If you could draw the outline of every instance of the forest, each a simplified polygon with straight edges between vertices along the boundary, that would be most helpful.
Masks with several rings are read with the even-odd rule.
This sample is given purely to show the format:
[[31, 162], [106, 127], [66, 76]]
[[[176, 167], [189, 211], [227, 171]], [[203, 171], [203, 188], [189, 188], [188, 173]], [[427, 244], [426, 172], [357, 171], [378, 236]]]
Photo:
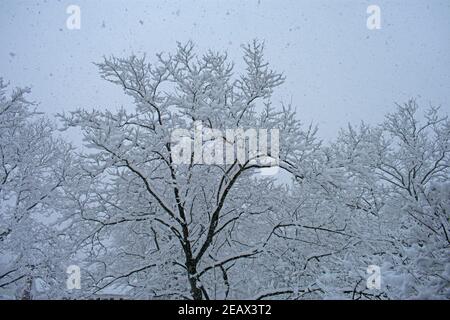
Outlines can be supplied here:
[[[135, 55], [127, 57], [110, 56], [96, 62], [99, 76], [132, 99], [133, 105], [124, 107], [104, 106], [106, 110], [89, 106], [53, 115], [39, 111], [30, 88], [18, 88], [3, 78], [0, 82], [0, 297], [6, 299], [91, 299], [104, 296], [115, 296], [127, 299], [372, 299], [450, 299], [450, 119], [439, 107], [420, 106], [415, 99], [392, 103], [392, 109], [379, 124], [348, 123], [331, 142], [318, 137], [320, 126], [304, 123], [294, 103], [284, 104], [272, 98], [286, 77], [272, 68], [264, 57], [264, 43], [256, 40], [242, 46], [243, 68], [237, 68], [227, 54], [211, 50], [200, 53], [192, 42], [178, 43], [175, 51], [150, 57]], [[185, 141], [196, 151], [211, 152], [211, 143], [194, 144], [197, 123], [215, 132], [208, 140], [217, 147], [213, 153], [223, 152], [226, 130], [278, 130], [266, 154], [248, 152], [244, 161], [175, 161], [173, 130], [183, 130]], [[83, 140], [81, 148], [64, 135], [69, 130], [75, 130]], [[276, 155], [275, 162], [262, 161]], [[249, 148], [244, 137], [242, 148]]]

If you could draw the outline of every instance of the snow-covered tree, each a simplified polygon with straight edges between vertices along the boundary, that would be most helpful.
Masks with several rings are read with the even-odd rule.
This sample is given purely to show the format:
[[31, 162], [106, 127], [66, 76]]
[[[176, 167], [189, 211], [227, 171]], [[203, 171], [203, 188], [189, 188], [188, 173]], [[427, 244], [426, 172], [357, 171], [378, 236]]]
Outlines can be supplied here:
[[30, 89], [15, 88], [8, 96], [8, 85], [0, 79], [0, 269], [0, 294], [8, 297], [15, 296], [21, 299], [29, 299], [40, 290], [46, 291], [46, 287], [55, 285], [55, 279], [61, 273], [56, 266], [56, 257], [61, 250], [61, 244], [56, 235], [49, 227], [55, 218], [52, 204], [56, 201], [58, 190], [64, 182], [66, 175], [66, 169], [70, 162], [70, 146], [54, 135], [55, 126], [47, 119], [35, 110], [35, 104], [26, 99]]
[[[193, 43], [179, 44], [174, 54], [158, 55], [155, 64], [147, 63], [145, 57], [107, 58], [98, 65], [102, 78], [120, 86], [125, 93], [133, 98], [136, 109], [100, 112], [80, 110], [60, 116], [67, 127], [76, 126], [82, 129], [86, 145], [92, 149], [84, 157], [83, 169], [91, 179], [89, 188], [76, 187], [86, 192], [73, 195], [72, 202], [79, 212], [80, 222], [88, 224], [92, 229], [86, 236], [84, 243], [89, 245], [92, 256], [91, 274], [96, 280], [95, 291], [121, 286], [133, 296], [189, 297], [195, 299], [246, 297], [238, 293], [249, 289], [242, 288], [252, 272], [243, 268], [241, 261], [254, 259], [263, 252], [273, 226], [269, 221], [278, 219], [284, 194], [271, 178], [264, 178], [257, 175], [259, 169], [271, 166], [260, 160], [262, 154], [248, 155], [243, 163], [235, 159], [230, 163], [205, 164], [196, 161], [194, 151], [188, 156], [193, 160], [186, 164], [175, 163], [172, 150], [177, 146], [170, 137], [174, 129], [184, 129], [188, 132], [194, 132], [198, 123], [219, 133], [208, 141], [226, 140], [226, 129], [280, 129], [280, 167], [303, 180], [313, 165], [313, 156], [319, 145], [314, 136], [315, 130], [302, 130], [293, 110], [286, 106], [277, 111], [271, 104], [272, 91], [284, 81], [283, 75], [271, 70], [263, 58], [263, 44], [255, 42], [243, 47], [246, 70], [242, 75], [236, 76], [227, 55], [210, 51], [202, 56], [195, 54]], [[187, 136], [188, 141], [194, 140], [194, 136]]]
[[[284, 219], [291, 217], [289, 222], [281, 220], [272, 234], [277, 239], [268, 245], [265, 267], [272, 265], [265, 297], [278, 296], [290, 298], [389, 299], [414, 299], [421, 298], [442, 299], [449, 298], [450, 278], [450, 258], [448, 195], [450, 147], [450, 127], [448, 118], [440, 114], [438, 108], [432, 108], [426, 112], [422, 121], [418, 113], [418, 106], [413, 99], [402, 105], [398, 105], [395, 112], [386, 116], [385, 121], [378, 126], [370, 126], [363, 123], [357, 128], [351, 125], [340, 133], [338, 138], [328, 146], [323, 146], [316, 156], [320, 160], [313, 170], [315, 178], [293, 185], [285, 198]], [[367, 288], [368, 268], [371, 264], [380, 267], [381, 289]]]
[[[155, 299], [325, 299], [450, 299], [450, 120], [437, 108], [430, 108], [421, 116], [415, 99], [398, 106], [378, 125], [348, 125], [327, 145], [318, 139], [316, 126], [302, 126], [299, 115], [291, 105], [275, 104], [273, 96], [275, 89], [283, 83], [285, 77], [270, 68], [263, 55], [264, 44], [255, 41], [243, 47], [243, 70], [237, 70], [226, 54], [209, 51], [202, 55], [196, 53], [193, 43], [178, 44], [174, 53], [158, 54], [151, 64], [146, 57], [106, 58], [97, 65], [103, 79], [118, 86], [130, 98], [131, 106], [115, 110], [81, 109], [58, 115], [63, 130], [74, 128], [83, 134], [85, 148], [75, 153], [71, 146], [55, 135], [55, 125], [36, 110], [36, 105], [26, 99], [29, 89], [15, 89], [8, 93], [8, 87], [0, 80], [0, 296], [21, 298], [88, 298], [113, 293], [132, 298]], [[66, 267], [73, 264], [81, 266], [81, 290], [66, 290]], [[381, 288], [367, 288], [369, 266], [380, 267]]]
[[[346, 178], [337, 188], [340, 201], [353, 211], [351, 229], [367, 245], [351, 254], [347, 253], [343, 262], [348, 261], [348, 267], [342, 269], [347, 275], [352, 274], [344, 291], [353, 297], [362, 298], [380, 297], [398, 299], [427, 298], [448, 298], [450, 293], [448, 289], [450, 284], [449, 263], [450, 244], [449, 239], [448, 183], [450, 179], [450, 122], [446, 116], [440, 116], [438, 108], [429, 108], [421, 121], [418, 112], [418, 106], [414, 99], [402, 105], [398, 105], [395, 112], [387, 115], [385, 121], [376, 128], [363, 124], [357, 129], [349, 126], [348, 130], [344, 130], [332, 148], [334, 167], [338, 168]], [[382, 288], [376, 293], [367, 290], [365, 268], [370, 264], [380, 265]], [[345, 287], [345, 281], [339, 285]]]

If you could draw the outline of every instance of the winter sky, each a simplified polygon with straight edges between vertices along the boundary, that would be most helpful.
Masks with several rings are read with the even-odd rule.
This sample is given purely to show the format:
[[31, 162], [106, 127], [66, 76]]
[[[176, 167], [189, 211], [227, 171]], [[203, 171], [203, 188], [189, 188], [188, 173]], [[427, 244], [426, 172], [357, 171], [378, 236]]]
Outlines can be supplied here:
[[[296, 105], [304, 122], [319, 123], [319, 134], [325, 138], [334, 137], [340, 127], [363, 120], [372, 123], [380, 121], [393, 107], [395, 102], [403, 102], [414, 96], [422, 106], [440, 105], [446, 114], [450, 111], [450, 0], [394, 0], [385, 1], [329, 0], [256, 0], [244, 1], [230, 0], [190, 1], [134, 0], [68, 1], [0, 0], [0, 76], [15, 86], [32, 86], [32, 98], [40, 103], [39, 108], [51, 114], [80, 107], [89, 108], [114, 108], [133, 105], [119, 88], [100, 79], [97, 68], [92, 62], [99, 62], [103, 55], [128, 56], [132, 53], [141, 54], [145, 52], [151, 60], [158, 51], [174, 51], [177, 41], [194, 40], [200, 52], [209, 48], [220, 51], [227, 50], [232, 59], [239, 60], [242, 52], [240, 45], [256, 38], [266, 40], [266, 58], [276, 70], [283, 71], [287, 78], [286, 82], [277, 94], [275, 103], [282, 101]], [[81, 30], [70, 30], [66, 28], [67, 8], [71, 4], [81, 7]], [[381, 8], [381, 30], [370, 30], [366, 27], [367, 7], [373, 4]]]

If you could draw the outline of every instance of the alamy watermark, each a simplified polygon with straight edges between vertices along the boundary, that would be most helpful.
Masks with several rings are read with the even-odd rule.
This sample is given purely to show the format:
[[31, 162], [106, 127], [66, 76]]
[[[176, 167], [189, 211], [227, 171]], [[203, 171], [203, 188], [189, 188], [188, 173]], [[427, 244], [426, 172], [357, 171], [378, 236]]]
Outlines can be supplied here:
[[368, 15], [369, 13], [369, 17], [367, 18], [366, 25], [369, 30], [381, 29], [381, 10], [379, 6], [377, 5], [369, 5], [366, 11]]
[[75, 265], [71, 265], [67, 267], [66, 272], [69, 275], [66, 281], [66, 286], [68, 290], [79, 289], [77, 290], [81, 289], [81, 271], [79, 266]]
[[77, 30], [81, 29], [81, 8], [77, 5], [69, 5], [66, 9], [66, 13], [70, 15], [69, 16], [66, 21], [66, 25], [67, 29], [72, 30]]
[[171, 134], [171, 141], [173, 146], [171, 150], [172, 161], [176, 164], [193, 164], [220, 165], [227, 164], [231, 165], [236, 162], [242, 165], [256, 165], [265, 169], [261, 171], [261, 175], [272, 175], [278, 173], [279, 157], [279, 146], [280, 142], [279, 129], [254, 129], [250, 128], [246, 129], [240, 128], [221, 130], [204, 127], [201, 121], [194, 121], [193, 130], [183, 129], [174, 129]]
[[377, 289], [377, 290], [381, 289], [381, 269], [379, 266], [375, 265], [369, 265], [367, 269], [367, 274], [369, 274], [368, 278], [367, 276], [366, 287], [369, 289]]

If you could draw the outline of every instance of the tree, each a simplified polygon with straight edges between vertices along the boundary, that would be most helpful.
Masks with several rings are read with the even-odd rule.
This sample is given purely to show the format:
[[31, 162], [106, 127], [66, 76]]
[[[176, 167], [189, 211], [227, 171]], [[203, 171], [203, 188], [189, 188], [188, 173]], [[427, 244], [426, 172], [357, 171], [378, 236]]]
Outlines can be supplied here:
[[[350, 126], [347, 131], [342, 131], [340, 136], [332, 148], [334, 166], [340, 168], [348, 183], [340, 185], [344, 193], [338, 193], [350, 209], [354, 210], [352, 231], [364, 236], [367, 246], [347, 258], [355, 268], [351, 282], [357, 285], [351, 290], [347, 289], [347, 293], [357, 297], [384, 297], [398, 299], [429, 298], [443, 298], [449, 296], [448, 288], [450, 281], [448, 270], [450, 246], [449, 238], [448, 183], [450, 175], [450, 123], [447, 117], [439, 114], [438, 108], [431, 108], [424, 114], [424, 121], [419, 120], [418, 111], [419, 107], [414, 99], [402, 105], [398, 104], [395, 112], [387, 115], [384, 122], [375, 128], [362, 124], [358, 130]], [[363, 270], [370, 264], [381, 265], [383, 288], [375, 296], [365, 288], [365, 274], [355, 269]]]
[[[96, 186], [81, 188], [88, 193], [72, 196], [73, 205], [77, 205], [81, 222], [94, 226], [86, 236], [93, 257], [92, 274], [96, 281], [96, 291], [123, 285], [135, 296], [176, 296], [197, 299], [240, 297], [234, 287], [245, 279], [245, 271], [239, 268], [242, 260], [253, 259], [263, 252], [267, 238], [271, 231], [270, 217], [278, 214], [283, 191], [273, 183], [273, 179], [256, 177], [257, 170], [271, 166], [262, 160], [268, 156], [273, 158], [272, 149], [266, 154], [249, 154], [243, 163], [235, 159], [230, 163], [205, 164], [196, 160], [193, 150], [189, 155], [191, 161], [187, 164], [175, 163], [173, 150], [179, 141], [172, 141], [171, 134], [174, 129], [183, 129], [187, 132], [194, 132], [199, 121], [204, 128], [215, 129], [215, 136], [205, 138], [208, 142], [227, 141], [226, 129], [280, 129], [279, 166], [303, 179], [306, 174], [297, 164], [305, 167], [319, 145], [314, 136], [316, 130], [303, 131], [291, 107], [283, 107], [281, 111], [276, 111], [271, 104], [272, 91], [284, 81], [283, 76], [271, 70], [263, 59], [263, 44], [256, 42], [243, 47], [246, 72], [237, 78], [233, 74], [233, 64], [228, 62], [227, 55], [209, 51], [201, 57], [194, 53], [194, 44], [178, 45], [176, 53], [167, 55], [159, 54], [155, 66], [147, 63], [145, 57], [139, 58], [135, 56], [125, 59], [111, 57], [98, 64], [102, 78], [120, 86], [134, 101], [136, 108], [133, 112], [123, 109], [113, 112], [79, 110], [60, 116], [66, 127], [76, 126], [82, 129], [86, 143], [92, 150], [86, 155], [83, 169], [92, 180], [87, 183]], [[239, 270], [235, 279], [229, 277], [232, 267]], [[186, 137], [190, 143], [195, 139], [193, 135]], [[273, 196], [280, 193], [279, 201]], [[209, 147], [205, 142], [203, 152]], [[106, 242], [115, 244], [107, 247]]]
[[[269, 246], [266, 266], [272, 264], [271, 277], [280, 287], [267, 291], [265, 297], [280, 295], [289, 298], [303, 298], [307, 297], [345, 299], [441, 299], [449, 297], [449, 276], [450, 260], [448, 195], [450, 136], [448, 117], [440, 115], [438, 108], [431, 108], [425, 114], [423, 122], [418, 115], [418, 106], [413, 99], [402, 105], [397, 105], [396, 111], [387, 115], [384, 122], [377, 126], [370, 126], [363, 123], [358, 127], [351, 126], [341, 131], [337, 139], [328, 146], [322, 147], [315, 157], [321, 160], [314, 170], [315, 178], [293, 185], [283, 209], [286, 213], [285, 218], [292, 217], [287, 221], [280, 220], [272, 235], [276, 238]], [[376, 290], [367, 288], [368, 268], [371, 264], [380, 267], [381, 287]]]
[[[256, 41], [243, 47], [245, 69], [238, 75], [226, 54], [209, 51], [202, 56], [196, 54], [192, 43], [179, 44], [174, 54], [157, 54], [155, 64], [148, 63], [146, 57], [108, 58], [97, 64], [102, 78], [119, 86], [132, 100], [134, 107], [102, 111], [80, 109], [58, 116], [65, 130], [73, 126], [81, 130], [87, 150], [75, 153], [71, 146], [55, 135], [55, 125], [35, 110], [35, 104], [25, 99], [30, 89], [14, 89], [8, 97], [7, 86], [0, 80], [0, 291], [3, 296], [22, 298], [83, 298], [115, 293], [132, 298], [235, 299], [305, 299], [316, 298], [367, 299], [448, 299], [450, 283], [450, 121], [436, 108], [430, 108], [421, 118], [415, 99], [399, 106], [378, 125], [350, 125], [326, 146], [316, 137], [317, 127], [303, 127], [291, 105], [273, 106], [273, 91], [284, 82], [284, 76], [270, 69], [263, 57], [264, 45]], [[66, 267], [72, 264], [82, 267], [81, 291], [66, 290]], [[375, 289], [366, 287], [372, 265], [380, 268], [381, 286]], [[291, 181], [274, 174], [274, 168], [287, 172]]]
[[[450, 122], [448, 118], [440, 115], [438, 108], [431, 108], [424, 114], [425, 121], [419, 121], [417, 113], [419, 107], [413, 99], [402, 105], [398, 105], [395, 113], [388, 115], [382, 126], [384, 133], [377, 145], [384, 150], [384, 155], [376, 157], [374, 167], [377, 168], [380, 179], [392, 188], [392, 199], [401, 206], [392, 206], [400, 215], [390, 236], [398, 242], [399, 251], [392, 254], [391, 260], [385, 263], [387, 278], [387, 289], [391, 297], [403, 299], [432, 298], [450, 297], [450, 259], [450, 219], [448, 203], [449, 196], [448, 183], [450, 175]], [[389, 207], [390, 214], [395, 215]]]
[[0, 289], [6, 296], [15, 295], [19, 298], [30, 299], [36, 286], [43, 286], [55, 283], [55, 278], [61, 273], [54, 268], [61, 243], [49, 227], [55, 216], [52, 205], [67, 175], [67, 166], [70, 166], [70, 146], [58, 138], [54, 137], [54, 125], [34, 109], [34, 103], [27, 100], [26, 95], [30, 92], [29, 88], [22, 89], [18, 88], [14, 89], [8, 98], [7, 93], [8, 85], [0, 79], [0, 249], [1, 253], [0, 276]]

